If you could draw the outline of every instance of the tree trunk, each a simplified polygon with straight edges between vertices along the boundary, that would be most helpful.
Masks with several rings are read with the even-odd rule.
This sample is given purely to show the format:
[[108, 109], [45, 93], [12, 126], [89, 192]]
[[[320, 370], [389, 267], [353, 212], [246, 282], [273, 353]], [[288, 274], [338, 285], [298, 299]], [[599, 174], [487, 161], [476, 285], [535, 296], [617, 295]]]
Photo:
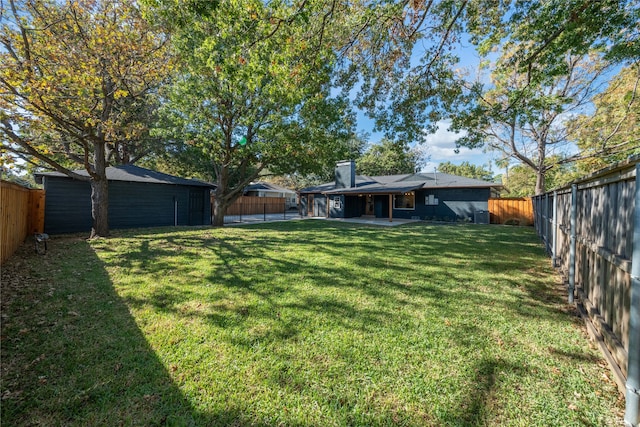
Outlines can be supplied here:
[[213, 221], [212, 225], [216, 227], [222, 227], [224, 224], [224, 216], [228, 207], [222, 202], [220, 197], [216, 194], [214, 197], [213, 212]]
[[108, 182], [106, 174], [107, 161], [106, 160], [105, 143], [101, 141], [94, 144], [94, 170], [89, 172], [91, 179], [91, 184], [92, 192], [91, 196], [92, 208], [92, 227], [90, 239], [109, 236], [108, 213]]
[[540, 195], [544, 193], [545, 191], [545, 173], [547, 172], [538, 170], [537, 169], [536, 174], [536, 175], [535, 195]]
[[542, 138], [543, 139], [539, 139], [537, 143], [537, 147], [538, 155], [535, 172], [536, 172], [536, 178], [535, 195], [542, 195], [545, 191], [545, 181], [547, 169], [545, 166], [546, 150], [547, 143], [546, 142], [546, 137]]
[[97, 179], [93, 178], [91, 181], [91, 187], [92, 191], [91, 196], [92, 208], [92, 228], [90, 238], [91, 239], [99, 237], [106, 237], [109, 235], [108, 214], [108, 182], [105, 176]]

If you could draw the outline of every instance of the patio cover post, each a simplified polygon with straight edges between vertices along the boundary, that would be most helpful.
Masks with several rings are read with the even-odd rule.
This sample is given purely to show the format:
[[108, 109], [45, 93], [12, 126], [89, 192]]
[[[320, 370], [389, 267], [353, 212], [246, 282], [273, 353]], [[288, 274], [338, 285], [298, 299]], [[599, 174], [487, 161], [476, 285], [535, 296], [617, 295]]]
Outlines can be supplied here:
[[389, 222], [393, 222], [392, 221], [393, 196], [390, 192], [389, 197]]

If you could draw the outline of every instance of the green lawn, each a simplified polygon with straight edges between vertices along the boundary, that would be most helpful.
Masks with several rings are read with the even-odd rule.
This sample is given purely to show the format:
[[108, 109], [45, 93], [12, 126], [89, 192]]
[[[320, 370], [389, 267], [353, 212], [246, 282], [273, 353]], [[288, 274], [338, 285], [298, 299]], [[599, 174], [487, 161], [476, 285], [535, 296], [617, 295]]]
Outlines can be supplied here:
[[434, 226], [419, 224], [385, 228], [310, 220], [219, 229], [162, 229], [115, 232], [112, 239], [88, 242], [80, 238], [53, 238], [46, 256], [36, 256], [27, 245], [2, 268], [2, 425], [210, 425], [305, 426], [380, 425], [440, 426], [506, 425], [525, 426], [591, 426], [620, 425], [623, 403], [599, 353], [591, 346], [574, 309], [565, 303], [565, 293], [532, 229], [485, 226]]

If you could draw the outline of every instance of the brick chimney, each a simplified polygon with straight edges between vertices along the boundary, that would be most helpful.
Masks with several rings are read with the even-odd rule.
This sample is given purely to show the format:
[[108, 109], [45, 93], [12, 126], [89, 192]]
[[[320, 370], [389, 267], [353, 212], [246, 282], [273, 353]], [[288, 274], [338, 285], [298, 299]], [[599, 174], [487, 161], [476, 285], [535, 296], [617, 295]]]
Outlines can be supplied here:
[[356, 179], [355, 161], [351, 160], [345, 161], [340, 161], [336, 163], [335, 174], [335, 184], [336, 188], [354, 188]]

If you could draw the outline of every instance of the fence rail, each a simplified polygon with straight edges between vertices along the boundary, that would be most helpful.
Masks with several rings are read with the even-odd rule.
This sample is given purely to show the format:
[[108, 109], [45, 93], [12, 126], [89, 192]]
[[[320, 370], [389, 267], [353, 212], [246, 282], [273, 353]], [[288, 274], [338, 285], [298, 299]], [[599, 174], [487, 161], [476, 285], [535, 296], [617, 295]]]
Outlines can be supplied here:
[[285, 212], [286, 198], [274, 197], [241, 196], [227, 210], [226, 215], [245, 215], [282, 213]]
[[16, 184], [4, 181], [0, 181], [0, 211], [1, 229], [0, 262], [6, 261], [24, 241], [29, 234], [43, 232], [44, 228], [44, 202], [45, 194], [44, 190], [29, 189]]
[[[295, 216], [300, 216], [296, 206], [290, 206], [286, 199], [281, 197], [243, 196], [236, 200], [232, 205], [228, 207], [225, 216], [225, 223], [241, 222], [250, 221], [252, 222], [261, 220], [266, 221], [270, 221], [284, 219], [290, 219]], [[212, 196], [211, 200], [213, 213], [213, 207], [214, 199]]]
[[640, 217], [640, 157], [635, 157], [625, 162], [606, 169], [576, 182], [569, 187], [562, 188], [533, 198], [533, 205], [536, 229], [552, 259], [552, 264], [561, 271], [568, 285], [568, 299], [572, 303], [577, 292], [578, 305], [587, 315], [598, 339], [602, 342], [614, 363], [613, 367], [619, 378], [618, 382], [624, 390], [626, 381], [627, 410], [624, 420], [634, 426], [638, 425], [638, 409], [640, 382], [640, 262]]
[[489, 198], [488, 209], [490, 213], [490, 223], [495, 224], [526, 225], [533, 225], [534, 221], [532, 201], [531, 198]]

